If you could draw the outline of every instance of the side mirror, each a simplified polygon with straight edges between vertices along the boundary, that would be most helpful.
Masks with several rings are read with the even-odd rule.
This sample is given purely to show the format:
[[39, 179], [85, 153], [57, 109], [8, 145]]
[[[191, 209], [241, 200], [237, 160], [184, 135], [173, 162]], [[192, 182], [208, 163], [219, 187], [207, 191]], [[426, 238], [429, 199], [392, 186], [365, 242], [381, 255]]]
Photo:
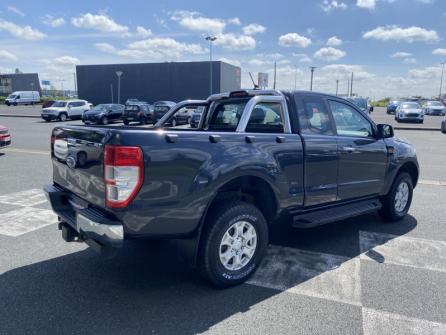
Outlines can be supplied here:
[[378, 124], [377, 127], [377, 137], [380, 139], [390, 138], [394, 137], [394, 131], [392, 126], [387, 124]]
[[370, 112], [373, 112], [374, 111], [374, 107], [372, 105], [370, 108]]

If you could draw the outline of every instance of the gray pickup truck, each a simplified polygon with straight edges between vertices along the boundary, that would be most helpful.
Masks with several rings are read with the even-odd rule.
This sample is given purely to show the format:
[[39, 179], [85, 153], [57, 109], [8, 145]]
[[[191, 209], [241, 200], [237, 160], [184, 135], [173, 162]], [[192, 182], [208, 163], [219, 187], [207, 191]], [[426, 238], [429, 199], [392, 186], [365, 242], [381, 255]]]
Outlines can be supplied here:
[[[377, 125], [355, 105], [339, 97], [314, 92], [262, 90], [245, 90], [213, 95], [206, 100], [184, 101], [171, 108], [153, 127], [99, 126], [57, 126], [52, 133], [51, 153], [53, 169], [53, 182], [44, 188], [53, 209], [60, 218], [60, 228], [65, 241], [84, 241], [97, 250], [109, 250], [136, 239], [176, 239], [188, 258], [209, 281], [218, 286], [229, 286], [243, 282], [254, 272], [261, 261], [268, 244], [268, 229], [282, 217], [289, 218], [292, 226], [300, 228], [311, 227], [377, 211], [388, 221], [400, 221], [408, 212], [419, 173], [415, 150], [409, 143], [395, 138], [391, 125]], [[203, 110], [196, 129], [185, 125], [172, 127], [171, 119], [183, 108]]]

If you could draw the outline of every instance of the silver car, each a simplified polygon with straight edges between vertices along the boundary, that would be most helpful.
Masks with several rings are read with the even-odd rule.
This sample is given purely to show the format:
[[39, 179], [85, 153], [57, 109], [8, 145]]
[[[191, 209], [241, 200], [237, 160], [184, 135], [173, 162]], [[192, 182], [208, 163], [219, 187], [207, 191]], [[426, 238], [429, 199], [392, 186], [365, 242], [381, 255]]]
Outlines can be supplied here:
[[398, 122], [407, 121], [411, 121], [421, 123], [425, 122], [424, 121], [424, 112], [420, 105], [416, 102], [402, 102], [397, 108], [395, 114], [395, 120]]
[[427, 101], [423, 106], [424, 113], [427, 115], [439, 115], [444, 116], [446, 113], [446, 108], [441, 101]]

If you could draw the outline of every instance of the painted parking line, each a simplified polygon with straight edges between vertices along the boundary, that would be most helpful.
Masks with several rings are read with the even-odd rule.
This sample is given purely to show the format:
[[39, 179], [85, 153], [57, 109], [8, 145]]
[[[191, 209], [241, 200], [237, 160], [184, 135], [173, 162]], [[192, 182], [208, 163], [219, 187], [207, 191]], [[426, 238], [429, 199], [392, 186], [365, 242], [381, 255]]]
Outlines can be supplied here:
[[360, 296], [361, 292], [360, 283], [360, 262], [359, 258], [350, 258], [341, 256], [307, 251], [285, 247], [275, 246], [270, 246], [265, 257], [257, 271], [248, 282], [248, 284], [299, 294], [356, 305], [360, 305]]
[[426, 320], [413, 318], [396, 314], [367, 308], [362, 308], [363, 324], [363, 331], [364, 335], [409, 335], [414, 334], [421, 335], [442, 335], [446, 334], [446, 324], [443, 324]]
[[50, 152], [48, 151], [37, 150], [29, 149], [8, 148], [7, 148], [3, 149], [4, 152], [21, 153], [31, 154], [35, 154], [49, 156]]
[[30, 207], [24, 207], [19, 209], [0, 214], [0, 234], [15, 237], [19, 236], [26, 233], [31, 232], [57, 222], [57, 216], [52, 212], [53, 211]]
[[41, 204], [47, 201], [45, 196], [43, 190], [37, 189], [32, 189], [23, 191], [7, 194], [0, 196], [0, 203], [19, 206], [33, 206]]
[[442, 186], [446, 186], [446, 182], [445, 181], [431, 180], [420, 179], [418, 182], [420, 184], [427, 185]]
[[361, 260], [374, 261], [381, 263], [385, 263], [406, 266], [435, 271], [446, 272], [446, 242], [403, 236], [398, 236], [387, 234], [359, 231], [360, 238]]

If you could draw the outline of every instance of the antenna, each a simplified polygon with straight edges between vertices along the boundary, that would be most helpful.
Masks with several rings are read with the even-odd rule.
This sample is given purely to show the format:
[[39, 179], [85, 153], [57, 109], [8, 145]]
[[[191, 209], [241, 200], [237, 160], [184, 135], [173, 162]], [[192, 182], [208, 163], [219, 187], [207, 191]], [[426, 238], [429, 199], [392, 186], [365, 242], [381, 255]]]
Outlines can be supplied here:
[[258, 89], [259, 88], [258, 84], [256, 84], [250, 71], [249, 74], [252, 81], [254, 88], [254, 89]]

